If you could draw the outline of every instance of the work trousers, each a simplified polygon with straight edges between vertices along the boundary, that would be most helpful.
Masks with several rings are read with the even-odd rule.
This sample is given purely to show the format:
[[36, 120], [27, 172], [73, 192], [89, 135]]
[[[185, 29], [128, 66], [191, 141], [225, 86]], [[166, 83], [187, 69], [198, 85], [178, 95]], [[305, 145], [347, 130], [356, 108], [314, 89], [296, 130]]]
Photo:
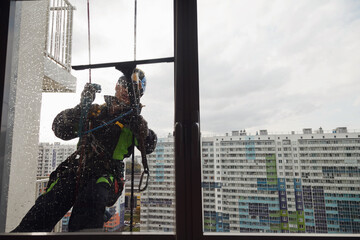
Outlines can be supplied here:
[[106, 182], [98, 182], [96, 178], [91, 178], [86, 181], [76, 195], [76, 172], [69, 172], [64, 176], [60, 176], [50, 190], [49, 190], [37, 199], [34, 206], [30, 209], [21, 222], [12, 232], [50, 232], [61, 218], [73, 207], [69, 223], [69, 231], [76, 231], [89, 229], [102, 228], [104, 224], [104, 216], [105, 208], [108, 202], [108, 198], [112, 193], [111, 185]]

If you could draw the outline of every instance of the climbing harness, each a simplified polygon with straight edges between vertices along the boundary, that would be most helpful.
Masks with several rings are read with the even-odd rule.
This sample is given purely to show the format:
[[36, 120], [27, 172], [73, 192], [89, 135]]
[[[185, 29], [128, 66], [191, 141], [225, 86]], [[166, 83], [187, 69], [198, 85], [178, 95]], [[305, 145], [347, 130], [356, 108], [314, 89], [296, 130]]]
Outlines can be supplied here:
[[[75, 197], [77, 197], [77, 194], [79, 189], [80, 179], [82, 171], [82, 168], [85, 166], [86, 162], [85, 155], [86, 157], [85, 150], [86, 142], [86, 138], [83, 138], [83, 135], [86, 133], [86, 130], [90, 129], [90, 126], [85, 127], [86, 122], [88, 113], [90, 109], [92, 102], [91, 96], [85, 94], [80, 104], [81, 108], [81, 114], [79, 124], [78, 134], [79, 138], [79, 142], [82, 147], [80, 154], [79, 162], [79, 166], [77, 172], [77, 179]], [[88, 42], [88, 61], [90, 65], [91, 63], [91, 50], [90, 27], [90, 7], [89, 0], [87, 0], [87, 22], [88, 30], [87, 28]], [[89, 74], [88, 72], [89, 82], [90, 86], [87, 87], [92, 88], [90, 87], [94, 88], [95, 92], [101, 92], [101, 86], [97, 84], [92, 84], [91, 81], [91, 70], [89, 67]], [[85, 133], [84, 132], [83, 134], [84, 130], [85, 128]]]
[[[76, 185], [75, 198], [77, 197], [79, 189], [81, 175], [86, 163], [86, 155], [85, 151], [86, 143], [86, 137], [84, 138], [83, 130], [87, 130], [91, 128], [89, 122], [89, 126], [85, 127], [86, 122], [88, 113], [90, 109], [93, 100], [92, 96], [88, 96], [93, 92], [84, 95], [80, 104], [81, 108], [81, 114], [79, 123], [79, 127], [78, 131], [79, 141], [81, 148], [78, 169], [77, 168], [76, 180], [77, 178]], [[88, 35], [88, 59], [90, 65], [91, 63], [91, 52], [90, 29], [90, 9], [89, 0], [87, 0], [87, 22], [88, 27], [87, 31]], [[101, 92], [101, 86], [98, 84], [91, 84], [91, 69], [89, 69], [89, 84], [88, 88], [94, 88], [95, 92]]]
[[[76, 176], [77, 180], [76, 185], [75, 197], [77, 197], [78, 192], [80, 183], [80, 179], [82, 172], [83, 169], [86, 163], [86, 155], [85, 151], [86, 141], [87, 137], [83, 137], [84, 135], [87, 131], [87, 129], [91, 129], [90, 122], [88, 127], [85, 126], [87, 120], [87, 116], [92, 103], [92, 96], [85, 94], [85, 95], [82, 99], [80, 104], [81, 110], [78, 133], [79, 138], [79, 142], [81, 147], [79, 162], [79, 163]], [[97, 92], [101, 92], [101, 86], [97, 84], [90, 84], [92, 85], [87, 87], [93, 87], [96, 93]], [[82, 132], [85, 131], [85, 133]]]
[[132, 113], [133, 111], [133, 109], [130, 109], [130, 110], [123, 114], [121, 114], [121, 115], [117, 117], [112, 120], [105, 123], [104, 124], [97, 127], [89, 130], [82, 133], [81, 135], [83, 135], [93, 132], [114, 122], [118, 121], [124, 117]]

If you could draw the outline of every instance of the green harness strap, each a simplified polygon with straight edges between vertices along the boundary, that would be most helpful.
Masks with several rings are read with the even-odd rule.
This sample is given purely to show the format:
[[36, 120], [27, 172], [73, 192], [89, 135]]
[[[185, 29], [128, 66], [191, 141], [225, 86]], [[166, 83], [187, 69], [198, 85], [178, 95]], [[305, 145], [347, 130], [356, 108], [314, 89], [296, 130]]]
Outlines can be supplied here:
[[[114, 181], [114, 177], [111, 175], [110, 174], [109, 178], [111, 182], [111, 184], [109, 181], [106, 177], [102, 177], [98, 178], [96, 184], [104, 182], [110, 185], [111, 187], [111, 185]], [[57, 183], [59, 179], [58, 177], [57, 180], [51, 184], [47, 190], [45, 190], [47, 191], [43, 193], [44, 195], [52, 190], [53, 188]]]
[[110, 183], [106, 177], [101, 177], [97, 180], [96, 184], [104, 182], [110, 185], [111, 187], [111, 185], [114, 181], [114, 178], [111, 174], [109, 177], [112, 183]]
[[45, 194], [52, 190], [52, 189], [57, 183], [59, 179], [58, 177], [55, 182], [52, 183], [46, 191], [47, 192], [42, 193]]

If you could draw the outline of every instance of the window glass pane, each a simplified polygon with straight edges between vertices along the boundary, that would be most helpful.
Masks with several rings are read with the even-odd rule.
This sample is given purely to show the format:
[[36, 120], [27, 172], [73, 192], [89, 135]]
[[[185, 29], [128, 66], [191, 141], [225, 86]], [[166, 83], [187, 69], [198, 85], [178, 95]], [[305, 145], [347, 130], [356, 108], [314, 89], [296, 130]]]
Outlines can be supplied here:
[[[8, 233], [18, 226], [22, 219], [26, 219], [17, 231], [66, 232], [72, 229], [85, 231], [126, 232], [130, 231], [131, 155], [130, 149], [132, 132], [136, 135], [136, 144], [141, 145], [140, 128], [130, 126], [130, 114], [127, 107], [122, 108], [120, 102], [128, 104], [127, 85], [117, 81], [123, 74], [114, 67], [91, 69], [91, 82], [101, 86], [101, 92], [96, 93], [91, 106], [84, 103], [87, 96], [82, 95], [84, 87], [89, 81], [89, 70], [73, 70], [74, 65], [85, 65], [89, 63], [87, 6], [86, 1], [74, 0], [45, 0], [39, 1], [17, 1], [14, 5], [15, 9], [10, 30], [13, 41], [10, 45], [11, 58], [10, 67], [10, 99], [6, 99], [9, 124], [2, 126], [1, 144], [5, 146], [5, 152], [0, 154], [5, 159], [4, 180], [1, 197], [6, 196], [6, 201], [1, 203], [2, 228]], [[148, 189], [140, 194], [138, 187], [143, 168], [140, 151], [135, 150], [135, 191], [133, 231], [175, 233], [175, 200], [173, 147], [173, 78], [174, 74], [173, 63], [163, 63], [137, 65], [145, 73], [146, 85], [140, 85], [143, 91], [141, 115], [147, 121], [148, 127], [156, 133], [158, 140], [156, 148], [151, 150], [153, 141], [147, 131], [147, 150], [152, 153], [147, 155], [150, 175]], [[134, 61], [134, 1], [90, 1], [91, 64]], [[136, 59], [141, 60], [173, 57], [173, 3], [165, 0], [148, 1], [138, 0], [137, 4]], [[78, 132], [85, 132], [80, 141]], [[121, 196], [122, 182], [125, 184]]]
[[202, 136], [202, 182], [204, 233], [227, 232], [233, 234], [254, 232], [263, 233], [333, 233], [354, 234], [360, 232], [359, 216], [360, 210], [360, 154], [359, 99], [358, 95], [360, 71], [358, 67], [360, 46], [360, 17], [359, 13], [360, 3], [356, 1], [244, 1], [203, 1], [198, 1], [200, 84]]

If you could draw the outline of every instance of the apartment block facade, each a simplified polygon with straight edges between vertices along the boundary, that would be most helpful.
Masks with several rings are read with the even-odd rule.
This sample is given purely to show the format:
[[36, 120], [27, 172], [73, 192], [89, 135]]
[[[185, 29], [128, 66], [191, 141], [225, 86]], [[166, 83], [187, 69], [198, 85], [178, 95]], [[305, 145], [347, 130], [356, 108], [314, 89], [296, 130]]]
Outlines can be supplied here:
[[76, 145], [65, 145], [58, 143], [60, 142], [58, 142], [52, 143], [39, 143], [38, 165], [37, 172], [37, 177], [45, 177], [49, 176], [51, 172], [55, 170], [57, 166], [69, 156], [73, 153], [74, 153], [76, 149]]
[[[234, 131], [223, 136], [207, 137], [202, 137], [202, 183], [204, 228], [204, 232], [258, 232], [281, 233], [360, 233], [360, 132], [348, 132], [346, 128], [338, 128], [325, 134], [321, 128], [313, 132], [312, 129], [303, 129], [303, 133], [279, 134], [268, 134], [266, 130], [262, 130], [254, 135], [250, 135], [243, 131]], [[148, 157], [151, 171], [150, 185], [148, 191], [142, 195], [141, 210], [141, 231], [174, 231], [173, 225], [175, 206], [173, 200], [175, 194], [174, 183], [173, 137], [160, 139], [156, 151]]]
[[148, 188], [141, 194], [141, 198], [140, 231], [169, 232], [175, 232], [175, 180], [174, 157], [174, 142], [173, 138], [170, 134], [167, 138], [159, 138], [156, 149], [152, 154], [148, 155], [148, 163], [150, 171], [150, 176]]
[[208, 138], [203, 138], [202, 146], [204, 219], [204, 230], [208, 232], [256, 232], [333, 233], [360, 233], [360, 133], [348, 133], [346, 128], [338, 128], [330, 133], [324, 133], [322, 129], [314, 132], [310, 129], [304, 129], [302, 134], [294, 134], [268, 135], [266, 130], [261, 131], [258, 135], [249, 136], [244, 132], [233, 131], [231, 135]]

